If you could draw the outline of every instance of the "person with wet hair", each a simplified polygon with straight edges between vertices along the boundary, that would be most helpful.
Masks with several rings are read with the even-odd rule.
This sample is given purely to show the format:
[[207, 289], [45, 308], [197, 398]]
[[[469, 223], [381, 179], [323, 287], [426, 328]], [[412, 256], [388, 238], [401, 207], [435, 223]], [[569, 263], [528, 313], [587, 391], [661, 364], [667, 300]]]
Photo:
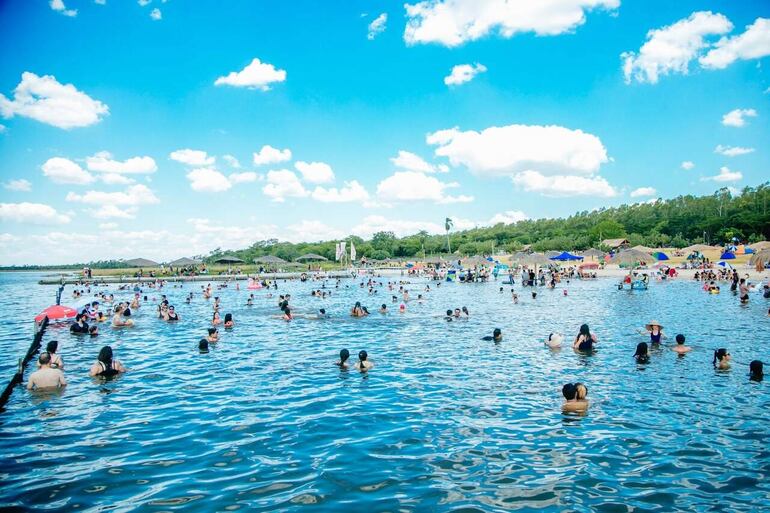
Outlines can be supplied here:
[[387, 305], [383, 303], [380, 308], [379, 311], [380, 314], [387, 314], [388, 310], [387, 309]]
[[339, 356], [339, 360], [335, 364], [341, 369], [347, 369], [348, 367], [347, 362], [350, 356], [350, 353], [348, 349], [345, 348], [340, 351]]
[[638, 363], [649, 363], [649, 350], [647, 342], [640, 342], [637, 346], [636, 351], [634, 357]]
[[714, 351], [714, 355], [712, 363], [715, 368], [719, 370], [725, 370], [730, 368], [730, 364], [731, 356], [729, 352], [724, 348], [720, 348]]
[[359, 362], [356, 363], [355, 366], [356, 369], [362, 372], [366, 372], [373, 368], [374, 364], [368, 360], [368, 354], [365, 350], [361, 350], [358, 354]]
[[691, 347], [685, 345], [685, 336], [682, 334], [677, 334], [675, 338], [677, 345], [672, 348], [673, 351], [678, 353], [679, 355], [683, 355], [692, 350]]
[[356, 302], [354, 306], [351, 310], [350, 316], [354, 317], [364, 317], [366, 314], [363, 309], [360, 302]]
[[444, 318], [447, 322], [451, 322], [453, 319], [452, 311], [451, 309], [447, 309], [446, 312], [446, 314]]
[[97, 361], [92, 366], [88, 374], [93, 377], [99, 376], [104, 377], [112, 377], [117, 375], [126, 371], [126, 370], [119, 360], [113, 359], [113, 352], [111, 346], [104, 346], [99, 352]]
[[223, 323], [225, 329], [231, 328], [234, 326], [234, 322], [233, 317], [231, 313], [226, 313], [224, 319], [224, 325]]
[[180, 319], [179, 315], [176, 313], [175, 308], [173, 305], [169, 305], [167, 311], [166, 310], [165, 320], [168, 321], [179, 321]]
[[481, 338], [483, 339], [480, 340], [489, 341], [493, 341], [497, 343], [502, 341], [502, 332], [500, 328], [495, 328], [491, 336], [488, 335]]
[[76, 317], [74, 322], [70, 326], [70, 333], [83, 334], [88, 333], [89, 324], [86, 321], [88, 315], [83, 313], [79, 313]]
[[210, 343], [215, 343], [219, 341], [219, 334], [217, 328], [213, 327], [209, 328], [208, 329], [207, 341]]
[[29, 390], [60, 388], [66, 386], [67, 382], [61, 369], [51, 367], [51, 356], [48, 352], [44, 352], [39, 355], [38, 361], [39, 369], [30, 374], [29, 380], [26, 388]]
[[52, 340], [47, 343], [46, 350], [50, 357], [50, 367], [53, 369], [57, 369], [64, 370], [64, 365], [63, 361], [61, 357], [57, 352], [58, 348], [58, 340]]
[[219, 310], [215, 311], [214, 312], [211, 323], [214, 327], [222, 323], [222, 319], [218, 311]]
[[208, 353], [209, 351], [209, 341], [205, 338], [201, 338], [199, 341], [198, 346], [199, 352], [203, 354], [204, 353]]
[[573, 343], [573, 349], [585, 353], [589, 353], [593, 351], [593, 347], [597, 340], [595, 336], [591, 333], [588, 324], [583, 324], [580, 328], [579, 333]]
[[562, 388], [562, 393], [565, 399], [562, 408], [564, 412], [585, 412], [588, 407], [587, 393], [588, 393], [587, 387], [581, 383], [567, 383]]
[[759, 382], [763, 380], [763, 362], [759, 360], [754, 360], [749, 364], [750, 380]]

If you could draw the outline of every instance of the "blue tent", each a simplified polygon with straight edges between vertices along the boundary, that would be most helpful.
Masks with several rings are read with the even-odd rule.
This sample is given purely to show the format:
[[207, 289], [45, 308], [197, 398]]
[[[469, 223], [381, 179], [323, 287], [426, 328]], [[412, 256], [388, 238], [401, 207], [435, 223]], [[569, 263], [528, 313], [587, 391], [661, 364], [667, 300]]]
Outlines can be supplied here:
[[736, 257], [734, 253], [727, 251], [726, 251], [721, 255], [720, 259], [723, 260], [735, 259]]
[[568, 261], [583, 260], [583, 257], [570, 254], [570, 253], [565, 251], [558, 255], [551, 257], [550, 260], [564, 261]]
[[664, 253], [659, 251], [652, 254], [658, 261], [662, 261], [669, 260], [669, 257]]
[[755, 252], [752, 248], [746, 247], [744, 251], [745, 254], [754, 254]]

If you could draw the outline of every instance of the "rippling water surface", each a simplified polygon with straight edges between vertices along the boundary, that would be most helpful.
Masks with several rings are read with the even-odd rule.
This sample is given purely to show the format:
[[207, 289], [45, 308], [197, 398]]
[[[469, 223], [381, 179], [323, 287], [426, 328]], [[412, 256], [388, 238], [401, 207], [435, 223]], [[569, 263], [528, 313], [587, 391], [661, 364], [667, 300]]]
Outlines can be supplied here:
[[[770, 362], [768, 302], [757, 295], [743, 308], [732, 294], [707, 295], [691, 282], [654, 283], [648, 292], [617, 291], [611, 279], [565, 285], [570, 294], [542, 289], [535, 301], [516, 284], [522, 302], [513, 305], [508, 287], [499, 294], [499, 284], [445, 284], [429, 293], [422, 292], [426, 282], [414, 279], [409, 290], [426, 295], [425, 302], [410, 301], [406, 314], [398, 314], [387, 289], [373, 296], [349, 279], [324, 300], [308, 296], [319, 283], [280, 282], [278, 293], [291, 293], [295, 313], [312, 313], [323, 306], [333, 317], [325, 321], [302, 319], [287, 323], [275, 318], [277, 300], [258, 290], [254, 307], [245, 306], [249, 290], [222, 289], [222, 313], [233, 312], [237, 323], [208, 354], [198, 354], [197, 341], [208, 327], [213, 306], [199, 295], [200, 283], [163, 289], [184, 320], [172, 325], [155, 319], [154, 304], [146, 304], [135, 313], [136, 328], [116, 330], [103, 323], [97, 340], [70, 335], [65, 325], [49, 327], [43, 340], [59, 339], [69, 385], [62, 393], [32, 394], [18, 387], [0, 418], [0, 506], [7, 510], [91, 511], [260, 510], [293, 511], [511, 511], [758, 511], [770, 501], [770, 383], [749, 382], [746, 365], [754, 358]], [[33, 315], [51, 303], [56, 288], [36, 285], [39, 274], [0, 274], [0, 347], [3, 384], [13, 374], [15, 362], [31, 342]], [[547, 350], [541, 341], [552, 331], [564, 332], [569, 340], [585, 321], [601, 340], [594, 356], [577, 356], [571, 349]], [[635, 332], [653, 318], [662, 322], [671, 339], [643, 366], [631, 358], [637, 343], [646, 339]], [[87, 377], [87, 370], [105, 343], [131, 371], [109, 383]], [[576, 380], [587, 384], [592, 407], [584, 417], [562, 415], [560, 386]], [[343, 346], [354, 354], [365, 348], [376, 367], [366, 375], [332, 366]], [[373, 310], [384, 301], [394, 313], [353, 320], [346, 313], [356, 300]], [[715, 372], [711, 365], [712, 349], [727, 346], [735, 360], [731, 371]], [[679, 331], [696, 350], [680, 359], [667, 346]], [[470, 320], [447, 323], [439, 317], [444, 310], [465, 305], [471, 310]], [[505, 338], [497, 345], [479, 339], [498, 326]], [[191, 305], [182, 300], [190, 290], [197, 292]], [[131, 295], [112, 288], [119, 300]], [[152, 302], [159, 293], [145, 288]]]

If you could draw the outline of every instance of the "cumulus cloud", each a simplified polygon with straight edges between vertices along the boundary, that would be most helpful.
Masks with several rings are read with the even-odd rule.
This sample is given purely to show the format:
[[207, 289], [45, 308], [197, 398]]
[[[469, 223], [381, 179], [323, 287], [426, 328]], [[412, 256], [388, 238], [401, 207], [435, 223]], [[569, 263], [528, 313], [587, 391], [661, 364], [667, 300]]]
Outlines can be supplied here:
[[386, 27], [387, 19], [387, 13], [382, 13], [368, 25], [368, 32], [367, 39], [372, 40], [379, 34], [385, 31]]
[[19, 192], [27, 192], [31, 191], [31, 182], [25, 179], [14, 179], [7, 182], [3, 183], [3, 187], [8, 190]]
[[110, 204], [105, 204], [92, 209], [87, 209], [86, 213], [90, 216], [97, 219], [134, 219], [138, 210], [136, 207], [129, 207], [122, 209]]
[[752, 153], [756, 150], [753, 148], [739, 147], [718, 145], [715, 149], [715, 153], [730, 157], [738, 156], [746, 154]]
[[231, 173], [228, 178], [232, 184], [257, 182], [258, 178], [257, 173], [253, 172], [241, 172], [237, 173]]
[[283, 169], [281, 170], [272, 170], [267, 173], [266, 179], [267, 183], [262, 189], [264, 194], [276, 202], [284, 202], [286, 197], [306, 197], [309, 193], [303, 186], [296, 174], [289, 170]]
[[757, 18], [753, 24], [747, 27], [741, 35], [721, 38], [708, 53], [699, 59], [699, 63], [705, 68], [714, 69], [723, 69], [738, 60], [745, 60], [761, 58], [770, 55], [770, 19], [762, 18]]
[[479, 63], [472, 64], [474, 65], [469, 64], [455, 65], [452, 69], [450, 75], [444, 77], [444, 82], [446, 86], [459, 85], [471, 81], [476, 75], [487, 71], [487, 68], [483, 65]]
[[543, 174], [556, 174], [565, 173], [589, 175], [598, 172], [600, 166], [608, 161], [607, 151], [598, 137], [580, 130], [573, 130], [558, 126], [518, 125], [510, 125], [501, 127], [491, 127], [478, 132], [472, 130], [463, 132], [456, 128], [438, 131], [428, 135], [426, 140], [428, 144], [437, 146], [435, 152], [437, 156], [447, 157], [453, 166], [463, 165], [475, 174], [491, 176], [510, 176], [522, 171], [533, 170]]
[[55, 183], [64, 184], [70, 184], [83, 185], [92, 183], [96, 180], [91, 174], [84, 170], [76, 163], [66, 158], [58, 157], [54, 157], [46, 161], [41, 167], [43, 174]]
[[200, 192], [222, 192], [228, 190], [233, 186], [225, 175], [215, 169], [209, 168], [196, 168], [189, 172], [186, 176], [190, 182], [190, 187], [194, 190]]
[[235, 87], [245, 87], [251, 89], [259, 89], [263, 91], [269, 91], [271, 83], [282, 82], [286, 80], [286, 71], [277, 69], [271, 64], [261, 62], [257, 57], [252, 62], [239, 72], [230, 72], [228, 75], [216, 78], [215, 85], [227, 85]]
[[536, 171], [528, 170], [514, 175], [512, 179], [514, 184], [528, 192], [535, 192], [550, 197], [594, 196], [608, 198], [617, 196], [619, 192], [602, 177], [589, 177], [569, 175], [556, 175], [546, 176]]
[[151, 20], [158, 21], [162, 19], [162, 13], [159, 8], [154, 8], [150, 13]]
[[86, 166], [90, 171], [114, 174], [145, 174], [154, 173], [157, 169], [156, 162], [150, 156], [134, 157], [130, 158], [124, 161], [113, 160], [113, 156], [109, 152], [103, 151], [86, 158]]
[[100, 174], [99, 179], [104, 183], [110, 185], [127, 185], [135, 183], [135, 180], [129, 178], [125, 176], [120, 174], [110, 173]]
[[735, 109], [722, 116], [722, 124], [726, 126], [737, 127], [742, 127], [746, 125], [746, 117], [756, 117], [758, 112], [754, 109]]
[[439, 172], [443, 173], [448, 172], [448, 168], [445, 164], [433, 165], [427, 162], [416, 154], [403, 150], [399, 150], [398, 155], [390, 159], [396, 168], [409, 171], [413, 171], [427, 173], [434, 173]]
[[89, 126], [98, 122], [109, 112], [108, 106], [78, 90], [71, 84], [60, 84], [55, 77], [50, 75], [40, 76], [30, 72], [24, 72], [20, 82], [14, 90], [14, 96], [12, 101], [0, 93], [0, 114], [7, 119], [16, 115], [33, 119], [59, 128], [66, 129]]
[[742, 173], [738, 171], [732, 171], [726, 167], [721, 167], [718, 175], [707, 177], [702, 177], [700, 181], [732, 182], [742, 180], [743, 176]]
[[97, 205], [135, 206], [159, 203], [159, 199], [155, 195], [148, 187], [142, 184], [137, 184], [127, 188], [125, 191], [117, 192], [89, 191], [82, 195], [73, 192], [69, 192], [66, 197], [66, 201]]
[[630, 197], [634, 198], [637, 197], [653, 196], [657, 194], [656, 188], [650, 187], [641, 187], [634, 190], [630, 193]]
[[320, 184], [333, 182], [335, 178], [332, 168], [328, 164], [321, 162], [307, 162], [299, 161], [295, 163], [295, 168], [301, 173], [304, 180], [314, 184]]
[[255, 166], [265, 165], [289, 161], [292, 157], [292, 152], [288, 149], [280, 150], [268, 145], [264, 145], [259, 152], [253, 153], [253, 162]]
[[52, 207], [46, 204], [22, 202], [23, 203], [0, 203], [0, 221], [8, 221], [26, 224], [47, 225], [65, 224], [70, 222], [71, 218], [64, 214], [59, 213]]
[[236, 169], [240, 169], [241, 165], [237, 158], [231, 155], [225, 155], [222, 157], [232, 168]]
[[647, 34], [647, 40], [638, 52], [624, 52], [621, 56], [626, 84], [634, 80], [641, 82], [657, 83], [660, 77], [673, 73], [688, 73], [690, 64], [708, 44], [704, 37], [725, 34], [732, 30], [733, 26], [729, 19], [720, 14], [715, 14], [709, 11], [699, 11], [691, 14], [688, 18], [680, 20], [671, 25], [651, 30]]
[[369, 238], [375, 233], [382, 231], [389, 231], [400, 237], [416, 233], [422, 230], [432, 234], [436, 234], [443, 233], [443, 224], [429, 221], [422, 221], [390, 219], [380, 215], [371, 215], [363, 218], [361, 222], [355, 226], [351, 230], [353, 234], [363, 238]]
[[192, 167], [212, 166], [215, 161], [215, 156], [210, 156], [203, 150], [181, 149], [170, 153], [169, 158], [176, 161]]
[[78, 11], [75, 9], [67, 9], [63, 0], [50, 0], [49, 5], [51, 9], [62, 14], [63, 15], [69, 17], [75, 17]]
[[682, 169], [686, 170], [690, 170], [694, 168], [695, 166], [695, 164], [691, 161], [683, 161], [680, 166], [681, 166]]
[[506, 224], [513, 224], [530, 218], [522, 211], [514, 211], [510, 210], [504, 212], [493, 215], [490, 219], [486, 224], [490, 226], [493, 226], [500, 223]]
[[340, 188], [330, 188], [316, 187], [312, 194], [312, 198], [318, 201], [328, 203], [362, 202], [367, 202], [370, 198], [369, 194], [363, 186], [355, 180], [344, 182], [344, 187]]
[[620, 0], [570, 0], [546, 1], [469, 0], [427, 0], [405, 5], [407, 22], [403, 38], [407, 44], [436, 43], [450, 47], [457, 46], [468, 41], [473, 41], [497, 32], [504, 38], [509, 38], [518, 33], [531, 32], [541, 36], [551, 36], [571, 31], [585, 22], [585, 12], [595, 8], [616, 9], [620, 4]]
[[475, 198], [465, 195], [453, 196], [446, 194], [447, 189], [460, 186], [456, 182], [445, 183], [432, 176], [413, 171], [399, 171], [381, 181], [377, 187], [377, 196], [385, 201], [430, 201], [441, 204], [471, 202]]

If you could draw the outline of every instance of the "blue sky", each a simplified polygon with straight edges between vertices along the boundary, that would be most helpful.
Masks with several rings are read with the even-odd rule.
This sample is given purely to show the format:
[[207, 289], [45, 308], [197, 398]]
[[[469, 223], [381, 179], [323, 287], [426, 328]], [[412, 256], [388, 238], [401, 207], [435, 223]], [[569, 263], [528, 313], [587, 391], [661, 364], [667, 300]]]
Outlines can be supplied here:
[[[0, 264], [62, 263], [112, 257], [169, 259], [224, 248], [244, 247], [261, 238], [275, 237], [292, 241], [330, 239], [388, 229], [401, 235], [423, 229], [439, 232], [447, 215], [461, 228], [524, 218], [563, 216], [581, 210], [759, 184], [770, 177], [767, 152], [770, 79], [770, 2], [566, 0], [508, 9], [501, 0], [403, 2], [215, 1], [20, 0], [0, 3], [0, 183]], [[253, 159], [267, 145], [291, 159]]]

